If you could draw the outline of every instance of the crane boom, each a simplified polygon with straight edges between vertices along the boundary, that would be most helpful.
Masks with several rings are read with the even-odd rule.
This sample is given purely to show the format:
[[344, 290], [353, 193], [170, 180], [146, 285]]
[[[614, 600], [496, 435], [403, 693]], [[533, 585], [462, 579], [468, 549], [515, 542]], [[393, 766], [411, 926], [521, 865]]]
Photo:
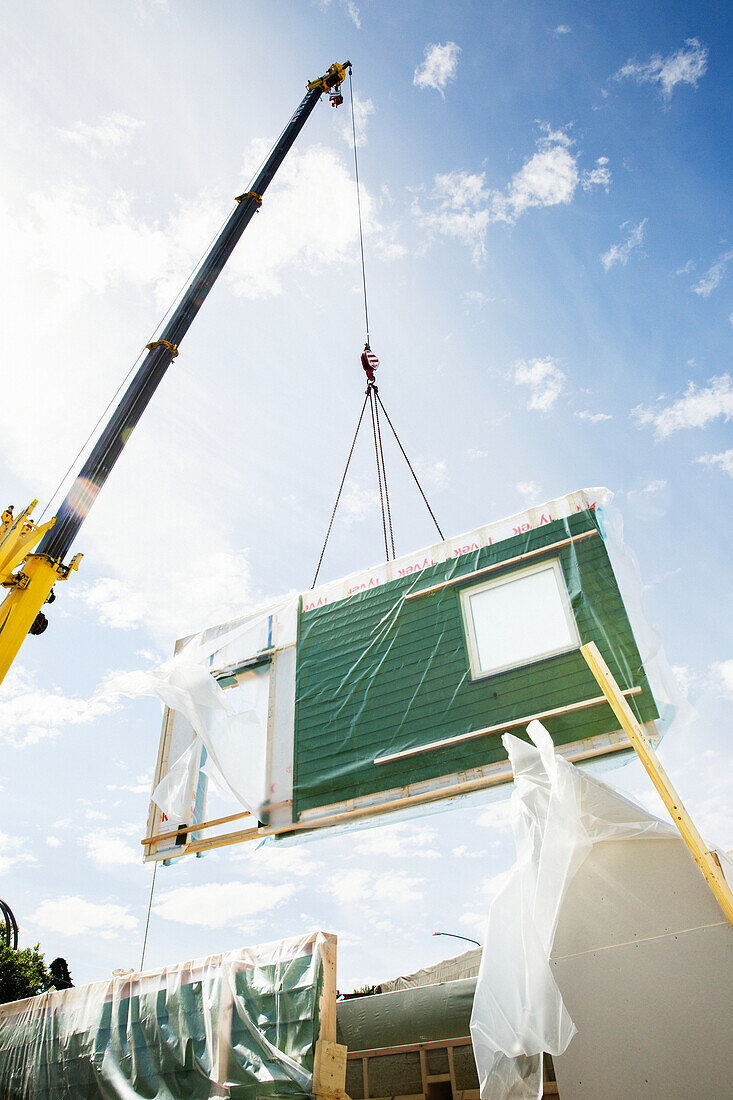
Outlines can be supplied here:
[[[11, 589], [0, 608], [0, 683], [4, 677], [27, 634], [45, 629], [45, 617], [39, 614], [57, 580], [66, 578], [79, 564], [79, 554], [66, 566], [64, 559], [95, 500], [174, 357], [181, 342], [249, 222], [262, 204], [262, 197], [323, 93], [329, 93], [335, 106], [341, 101], [340, 90], [350, 64], [333, 63], [324, 75], [308, 83], [306, 93], [251, 186], [251, 190], [237, 197], [236, 207], [189, 284], [160, 337], [147, 347], [147, 353], [51, 523], [37, 528], [29, 518], [29, 508], [14, 522], [11, 511], [4, 513], [0, 534], [0, 585]], [[18, 573], [10, 571], [20, 559], [40, 539], [37, 551], [26, 556]], [[3, 562], [14, 564], [3, 569]]]

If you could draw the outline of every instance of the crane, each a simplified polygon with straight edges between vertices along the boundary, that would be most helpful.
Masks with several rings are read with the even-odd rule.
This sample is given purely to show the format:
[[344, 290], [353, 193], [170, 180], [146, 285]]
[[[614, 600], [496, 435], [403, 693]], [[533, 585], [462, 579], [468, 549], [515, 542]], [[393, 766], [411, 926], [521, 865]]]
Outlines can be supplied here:
[[306, 93], [252, 184], [250, 190], [236, 197], [237, 205], [193, 277], [160, 336], [146, 347], [147, 353], [83, 465], [56, 515], [44, 524], [35, 524], [31, 517], [36, 500], [15, 517], [11, 506], [4, 511], [0, 520], [0, 586], [9, 590], [0, 608], [0, 684], [28, 634], [41, 634], [49, 624], [41, 608], [55, 599], [54, 585], [77, 569], [82, 555], [76, 554], [65, 564], [71, 545], [135, 427], [174, 358], [185, 335], [249, 222], [262, 204], [264, 193], [324, 92], [336, 108], [344, 101], [340, 91], [351, 62], [333, 63], [325, 74], [307, 83]]

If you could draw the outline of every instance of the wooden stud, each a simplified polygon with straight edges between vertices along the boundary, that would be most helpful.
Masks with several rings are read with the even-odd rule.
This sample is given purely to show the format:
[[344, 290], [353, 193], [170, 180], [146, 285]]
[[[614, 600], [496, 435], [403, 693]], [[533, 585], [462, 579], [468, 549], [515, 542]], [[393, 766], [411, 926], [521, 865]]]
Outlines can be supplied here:
[[405, 596], [405, 600], [411, 600], [450, 587], [470, 581], [515, 564], [530, 560], [543, 554], [550, 553], [599, 534], [599, 530], [594, 530], [562, 540], [487, 566], [462, 575], [410, 593]]
[[455, 1074], [454, 1053], [454, 1048], [450, 1045], [447, 1049], [447, 1053], [450, 1079], [452, 1091], [454, 1096], [457, 1094], [457, 1086]]
[[424, 1094], [427, 1094], [428, 1090], [427, 1085], [428, 1085], [427, 1064], [426, 1053], [422, 1046], [419, 1051], [421, 1074], [421, 1083]]
[[[369, 1085], [368, 1062], [368, 1057], [362, 1057], [362, 1069], [363, 1091], [364, 1100], [369, 1100]], [[347, 1057], [348, 1059], [348, 1052]]]
[[320, 1038], [316, 1041], [312, 1090], [317, 1100], [345, 1100], [346, 1095], [345, 1088], [347, 1053], [346, 1046]]
[[337, 1043], [337, 940], [336, 935], [325, 933], [317, 949], [321, 960], [322, 983], [318, 1007], [319, 1031], [315, 1044], [313, 1083], [313, 1093], [317, 1100], [346, 1100], [345, 1088], [347, 1047]]
[[666, 773], [641, 725], [633, 713], [594, 641], [581, 647], [581, 651], [604, 694], [635, 750], [728, 921], [733, 925], [733, 892], [724, 875], [716, 854], [709, 850]]

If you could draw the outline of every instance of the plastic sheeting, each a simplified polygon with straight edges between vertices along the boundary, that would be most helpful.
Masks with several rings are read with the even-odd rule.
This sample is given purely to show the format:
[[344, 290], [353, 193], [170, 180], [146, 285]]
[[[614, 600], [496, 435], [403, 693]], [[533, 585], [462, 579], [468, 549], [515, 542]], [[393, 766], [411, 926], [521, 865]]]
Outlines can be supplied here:
[[347, 999], [338, 1003], [338, 1039], [353, 1051], [408, 1045], [468, 1035], [476, 978], [468, 978], [385, 993]]
[[407, 975], [403, 975], [391, 980], [380, 982], [378, 986], [379, 992], [384, 993], [476, 977], [480, 966], [482, 952], [480, 948], [475, 948], [464, 952], [452, 958], [442, 960], [437, 963]]
[[295, 643], [298, 600], [291, 597], [233, 622], [200, 633], [182, 642], [173, 658], [158, 667], [117, 676], [105, 685], [105, 694], [139, 698], [156, 695], [165, 705], [179, 714], [190, 724], [188, 741], [153, 792], [152, 799], [172, 821], [190, 821], [192, 813], [191, 796], [202, 759], [202, 748], [206, 749], [205, 771], [220, 789], [257, 816], [264, 799], [269, 680], [267, 667], [251, 669], [233, 688], [224, 689], [210, 673]]
[[319, 998], [322, 987], [321, 932], [304, 937], [190, 961], [158, 971], [128, 975], [0, 1006], [0, 1094], [4, 1100], [132, 1100], [140, 1097], [168, 1100], [226, 1097], [238, 1100], [311, 1096]]
[[516, 863], [502, 880], [490, 906], [487, 929], [471, 1021], [471, 1033], [481, 1085], [481, 1100], [535, 1100], [542, 1095], [541, 1054], [561, 1055], [576, 1032], [552, 973], [549, 960], [562, 904], [568, 885], [596, 842], [608, 840], [680, 839], [675, 827], [656, 818], [605, 783], [575, 768], [556, 753], [551, 737], [539, 722], [532, 722], [527, 730], [533, 745], [507, 733], [503, 739], [516, 781], [511, 798], [512, 824], [517, 853]]

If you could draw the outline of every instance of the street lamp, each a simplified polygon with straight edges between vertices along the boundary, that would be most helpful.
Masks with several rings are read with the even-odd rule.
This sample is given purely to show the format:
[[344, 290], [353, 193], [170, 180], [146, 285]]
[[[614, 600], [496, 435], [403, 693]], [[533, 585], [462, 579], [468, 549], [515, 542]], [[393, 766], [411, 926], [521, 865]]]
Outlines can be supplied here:
[[475, 939], [457, 934], [441, 931], [437, 931], [432, 933], [433, 936], [447, 936], [463, 940], [474, 944], [478, 947], [481, 947], [480, 942], [475, 940]]

